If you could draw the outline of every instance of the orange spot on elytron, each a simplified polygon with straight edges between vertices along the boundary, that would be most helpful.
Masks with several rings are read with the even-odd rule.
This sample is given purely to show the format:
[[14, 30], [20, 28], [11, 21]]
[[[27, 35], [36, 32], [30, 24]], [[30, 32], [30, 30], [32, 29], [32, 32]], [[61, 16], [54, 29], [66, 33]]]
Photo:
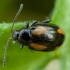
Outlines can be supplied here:
[[40, 45], [40, 44], [33, 43], [32, 42], [30, 46], [36, 50], [43, 50], [47, 48], [47, 46]]
[[58, 33], [63, 34], [65, 33], [62, 31], [63, 30], [59, 28], [57, 31]]
[[38, 26], [35, 30], [32, 31], [32, 34], [36, 35], [45, 34], [48, 32], [46, 28], [42, 26]]

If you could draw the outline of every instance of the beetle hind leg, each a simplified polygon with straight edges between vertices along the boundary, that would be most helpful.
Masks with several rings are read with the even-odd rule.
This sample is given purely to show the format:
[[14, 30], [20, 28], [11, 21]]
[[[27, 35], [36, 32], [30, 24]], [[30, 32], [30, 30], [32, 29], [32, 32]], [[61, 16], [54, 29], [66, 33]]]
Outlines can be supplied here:
[[42, 21], [42, 23], [47, 23], [51, 22], [51, 19], [47, 19], [47, 20]]

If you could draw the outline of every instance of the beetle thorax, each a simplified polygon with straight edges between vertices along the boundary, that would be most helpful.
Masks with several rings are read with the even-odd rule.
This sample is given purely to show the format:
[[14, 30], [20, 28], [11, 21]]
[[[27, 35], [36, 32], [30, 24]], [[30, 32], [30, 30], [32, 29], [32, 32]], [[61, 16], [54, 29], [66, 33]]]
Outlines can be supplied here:
[[24, 29], [22, 29], [19, 33], [19, 35], [18, 40], [29, 41], [30, 39], [30, 30]]

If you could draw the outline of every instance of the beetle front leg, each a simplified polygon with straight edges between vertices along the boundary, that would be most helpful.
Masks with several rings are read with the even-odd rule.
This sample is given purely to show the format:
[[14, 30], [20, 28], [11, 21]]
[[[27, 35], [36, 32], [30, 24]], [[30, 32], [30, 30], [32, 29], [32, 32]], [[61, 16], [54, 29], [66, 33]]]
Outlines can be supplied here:
[[23, 47], [22, 43], [20, 46], [20, 49], [24, 48]]
[[28, 21], [24, 24], [26, 24], [26, 30], [29, 26], [29, 21]]

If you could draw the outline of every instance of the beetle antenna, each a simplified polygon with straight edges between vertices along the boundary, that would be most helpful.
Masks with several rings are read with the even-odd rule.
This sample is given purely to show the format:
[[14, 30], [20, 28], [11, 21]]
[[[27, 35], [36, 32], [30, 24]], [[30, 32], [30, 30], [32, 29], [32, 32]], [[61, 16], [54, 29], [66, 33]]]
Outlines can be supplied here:
[[9, 37], [5, 48], [4, 55], [3, 63], [3, 67], [5, 67], [6, 63], [6, 55], [8, 47], [8, 45], [10, 41], [12, 38], [13, 37]]
[[13, 21], [12, 25], [11, 32], [13, 32], [13, 29], [14, 23], [21, 12], [23, 7], [23, 4], [21, 4], [19, 9]]
[[[6, 57], [8, 46], [9, 43], [12, 38], [13, 37], [9, 37], [5, 48], [4, 55], [3, 64], [3, 68], [6, 64]], [[19, 9], [13, 21], [12, 25], [11, 32], [13, 32], [13, 29], [14, 23], [22, 10], [23, 6], [23, 4], [21, 4]]]

